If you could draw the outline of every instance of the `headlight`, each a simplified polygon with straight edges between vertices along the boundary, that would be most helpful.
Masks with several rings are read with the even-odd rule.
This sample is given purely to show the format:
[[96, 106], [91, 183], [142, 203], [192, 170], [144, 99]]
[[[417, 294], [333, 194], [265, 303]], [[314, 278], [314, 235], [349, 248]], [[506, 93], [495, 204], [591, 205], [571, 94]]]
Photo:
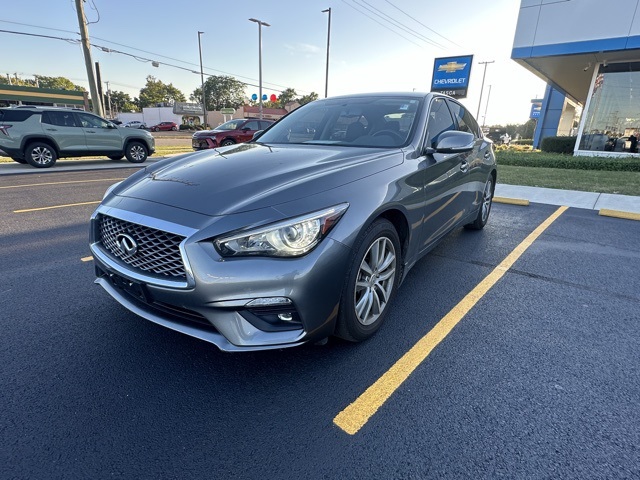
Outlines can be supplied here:
[[103, 194], [103, 199], [107, 197], [121, 182], [117, 182], [108, 187], [104, 195]]
[[217, 239], [214, 243], [221, 255], [226, 256], [257, 255], [283, 257], [294, 257], [304, 255], [316, 246], [328, 233], [342, 216], [349, 205], [345, 203], [327, 209], [291, 219], [264, 227]]

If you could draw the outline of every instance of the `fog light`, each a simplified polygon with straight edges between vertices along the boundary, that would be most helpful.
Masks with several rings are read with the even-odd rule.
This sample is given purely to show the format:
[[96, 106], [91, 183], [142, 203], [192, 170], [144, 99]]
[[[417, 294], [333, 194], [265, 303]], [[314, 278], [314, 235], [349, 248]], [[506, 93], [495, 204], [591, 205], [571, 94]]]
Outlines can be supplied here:
[[282, 321], [289, 322], [293, 321], [293, 317], [292, 313], [282, 313], [277, 315], [278, 319]]

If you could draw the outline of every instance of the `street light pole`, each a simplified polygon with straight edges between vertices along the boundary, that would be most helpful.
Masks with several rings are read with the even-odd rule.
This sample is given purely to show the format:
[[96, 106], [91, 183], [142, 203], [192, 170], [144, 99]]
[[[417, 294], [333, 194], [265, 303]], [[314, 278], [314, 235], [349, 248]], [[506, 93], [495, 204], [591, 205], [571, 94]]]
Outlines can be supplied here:
[[259, 90], [259, 119], [262, 120], [263, 118], [263, 110], [262, 87], [262, 39], [261, 30], [262, 26], [268, 27], [271, 25], [267, 23], [254, 18], [250, 18], [249, 21], [257, 23], [259, 28]]
[[204, 127], [206, 130], [207, 122], [206, 98], [205, 89], [202, 58], [201, 37], [202, 31], [198, 31], [199, 56], [200, 60], [200, 71], [201, 79], [202, 99], [202, 103], [204, 118]]
[[476, 117], [476, 119], [479, 118], [479, 114], [480, 108], [483, 92], [484, 85], [486, 74], [487, 65], [495, 62], [493, 61], [486, 61], [484, 62], [479, 62], [479, 64], [484, 65], [484, 70], [482, 83], [479, 102]]
[[482, 126], [483, 128], [486, 124], [486, 119], [488, 107], [491, 91], [492, 85], [489, 85], [487, 99], [485, 106], [485, 110], [483, 118], [483, 122]]
[[327, 44], [326, 67], [325, 92], [325, 99], [328, 95], [328, 87], [329, 65], [329, 60], [330, 42], [331, 20], [331, 8], [321, 11], [324, 13], [328, 13], [328, 23]]

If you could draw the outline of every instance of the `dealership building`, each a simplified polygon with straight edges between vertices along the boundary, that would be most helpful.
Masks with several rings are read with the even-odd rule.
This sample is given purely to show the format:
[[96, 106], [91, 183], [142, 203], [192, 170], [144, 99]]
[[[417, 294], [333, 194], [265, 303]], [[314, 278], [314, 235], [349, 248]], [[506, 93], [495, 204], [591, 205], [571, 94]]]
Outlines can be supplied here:
[[[581, 155], [627, 156], [637, 152], [635, 145], [628, 137], [640, 135], [640, 0], [522, 0], [517, 25], [511, 58], [545, 81], [547, 87], [540, 111], [534, 141], [534, 146], [539, 146], [541, 139], [548, 136], [578, 134], [574, 152]], [[574, 124], [574, 119], [580, 110], [579, 124]]]

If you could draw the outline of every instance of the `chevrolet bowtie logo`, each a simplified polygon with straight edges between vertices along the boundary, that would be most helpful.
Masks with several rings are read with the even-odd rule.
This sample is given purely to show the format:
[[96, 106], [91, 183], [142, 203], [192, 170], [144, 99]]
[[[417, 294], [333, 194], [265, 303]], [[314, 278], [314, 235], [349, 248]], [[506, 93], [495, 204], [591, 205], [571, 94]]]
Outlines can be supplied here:
[[464, 69], [466, 67], [466, 63], [457, 63], [456, 61], [452, 61], [438, 67], [438, 71], [444, 71], [448, 73], [453, 73], [460, 70]]

